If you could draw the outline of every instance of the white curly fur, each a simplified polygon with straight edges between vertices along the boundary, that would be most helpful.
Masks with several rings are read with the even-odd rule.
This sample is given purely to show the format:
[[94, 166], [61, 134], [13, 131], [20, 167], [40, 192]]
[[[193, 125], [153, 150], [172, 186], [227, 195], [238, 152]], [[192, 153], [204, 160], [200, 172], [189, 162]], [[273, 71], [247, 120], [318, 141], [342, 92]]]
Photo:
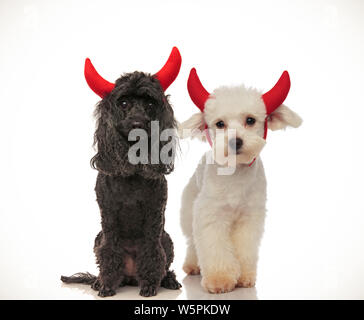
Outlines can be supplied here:
[[[219, 87], [206, 102], [204, 113], [195, 114], [188, 120], [180, 125], [179, 131], [184, 138], [188, 136], [204, 138], [202, 130], [207, 122], [213, 145], [213, 149], [203, 156], [194, 174], [185, 188], [182, 196], [181, 219], [182, 230], [187, 238], [187, 253], [183, 268], [187, 274], [202, 274], [202, 286], [211, 293], [231, 292], [236, 286], [249, 287], [255, 286], [258, 255], [258, 250], [263, 232], [266, 208], [266, 180], [263, 166], [259, 154], [265, 144], [264, 135], [265, 106], [258, 91], [240, 86], [238, 87]], [[287, 126], [298, 127], [302, 122], [301, 118], [287, 107], [282, 104], [269, 118], [268, 127], [273, 130], [282, 129]], [[238, 137], [244, 141], [241, 154], [237, 155], [229, 151], [227, 129], [233, 129]], [[230, 174], [219, 174], [219, 170], [229, 165], [215, 155], [220, 152], [228, 158], [234, 156], [236, 165]], [[216, 131], [216, 123], [221, 120], [225, 122], [225, 129]], [[246, 124], [247, 116], [257, 120], [253, 127]], [[221, 134], [225, 137], [220, 144], [216, 141]], [[248, 166], [255, 157], [255, 162]]]

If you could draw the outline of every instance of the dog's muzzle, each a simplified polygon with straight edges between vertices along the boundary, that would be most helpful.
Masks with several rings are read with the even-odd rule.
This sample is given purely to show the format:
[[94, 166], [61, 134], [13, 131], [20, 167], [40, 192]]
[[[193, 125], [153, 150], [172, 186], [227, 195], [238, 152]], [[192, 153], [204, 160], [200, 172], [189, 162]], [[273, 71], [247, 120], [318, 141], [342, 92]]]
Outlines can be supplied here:
[[149, 123], [150, 123], [149, 119], [148, 119], [144, 117], [132, 117], [121, 121], [117, 126], [117, 131], [123, 135], [127, 137], [128, 136], [130, 131], [134, 129], [138, 129], [147, 130], [149, 129]]
[[238, 153], [241, 148], [242, 148], [243, 144], [243, 140], [240, 138], [234, 138], [230, 139], [228, 143], [229, 143], [229, 147], [236, 153]]

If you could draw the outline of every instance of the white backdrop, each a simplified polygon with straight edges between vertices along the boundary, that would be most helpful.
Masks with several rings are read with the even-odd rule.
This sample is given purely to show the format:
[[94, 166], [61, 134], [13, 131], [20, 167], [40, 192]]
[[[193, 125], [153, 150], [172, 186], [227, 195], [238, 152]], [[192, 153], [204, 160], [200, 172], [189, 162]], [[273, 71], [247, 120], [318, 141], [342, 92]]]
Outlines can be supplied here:
[[[190, 68], [195, 66], [206, 88], [211, 91], [220, 84], [244, 84], [264, 90], [270, 89], [285, 68], [290, 72], [292, 84], [286, 104], [304, 118], [303, 126], [296, 130], [268, 133], [268, 142], [262, 154], [268, 181], [268, 216], [262, 245], [257, 287], [253, 289], [240, 289], [226, 295], [207, 295], [199, 286], [200, 277], [184, 277], [182, 270], [185, 244], [179, 225], [180, 196], [184, 187], [208, 145], [198, 141], [183, 141], [175, 172], [169, 176], [169, 200], [166, 213], [166, 229], [173, 237], [176, 255], [174, 267], [184, 286], [182, 291], [174, 292], [162, 289], [157, 298], [266, 299], [295, 298], [364, 298], [364, 208], [362, 197], [364, 174], [363, 133], [364, 1], [317, 0], [313, 1], [90, 1], [24, 1], [1, 0], [0, 5], [0, 141], [1, 145], [0, 168], [1, 172], [0, 187], [0, 298], [92, 299], [98, 297], [87, 286], [63, 286], [58, 277], [80, 271], [97, 272], [92, 250], [94, 238], [100, 228], [100, 218], [94, 192], [96, 172], [90, 168], [89, 161], [94, 153], [92, 146], [94, 127], [93, 110], [98, 98], [88, 87], [83, 77], [84, 58], [90, 57], [98, 71], [111, 82], [123, 73], [138, 70], [154, 73], [163, 65], [174, 45], [180, 49], [183, 61], [180, 75], [168, 90], [178, 120], [182, 121], [198, 111], [188, 96], [186, 82]], [[116, 299], [133, 299], [139, 296], [136, 288], [120, 289]]]

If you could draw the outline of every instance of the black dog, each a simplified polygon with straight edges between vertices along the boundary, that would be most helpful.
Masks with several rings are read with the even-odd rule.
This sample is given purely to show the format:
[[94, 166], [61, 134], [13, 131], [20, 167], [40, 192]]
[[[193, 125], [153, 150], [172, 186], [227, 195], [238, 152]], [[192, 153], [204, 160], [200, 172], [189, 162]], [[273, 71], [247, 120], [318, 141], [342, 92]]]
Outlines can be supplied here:
[[[97, 120], [97, 128], [94, 136], [97, 153], [91, 160], [92, 166], [99, 171], [95, 189], [100, 210], [102, 230], [95, 239], [94, 250], [99, 268], [99, 277], [86, 273], [79, 273], [69, 277], [62, 276], [61, 280], [66, 283], [82, 283], [91, 284], [92, 288], [99, 291], [99, 296], [105, 297], [114, 295], [117, 288], [124, 285], [140, 285], [140, 295], [147, 297], [155, 295], [160, 286], [170, 289], [179, 289], [181, 286], [176, 279], [174, 272], [169, 270], [174, 257], [172, 240], [164, 228], [164, 214], [167, 198], [167, 183], [164, 175], [173, 171], [173, 159], [167, 163], [147, 164], [132, 164], [128, 158], [128, 151], [134, 142], [128, 141], [129, 132], [136, 128], [144, 129], [148, 135], [149, 149], [151, 140], [151, 121], [159, 121], [160, 130], [176, 127], [173, 111], [164, 92], [177, 76], [182, 61], [178, 49], [174, 48], [165, 66], [154, 76], [140, 72], [129, 73], [122, 76], [113, 85], [100, 77], [87, 58], [85, 68], [85, 76], [91, 88], [103, 98], [97, 105], [95, 113]], [[160, 143], [160, 150], [166, 145], [166, 141]]]

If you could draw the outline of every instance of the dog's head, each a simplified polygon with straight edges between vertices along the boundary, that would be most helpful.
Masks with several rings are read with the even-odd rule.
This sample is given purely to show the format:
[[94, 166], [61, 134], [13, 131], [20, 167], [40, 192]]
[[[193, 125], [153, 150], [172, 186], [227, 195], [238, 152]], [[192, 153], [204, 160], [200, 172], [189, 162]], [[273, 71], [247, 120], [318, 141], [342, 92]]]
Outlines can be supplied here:
[[[176, 126], [173, 110], [164, 91], [173, 81], [178, 74], [180, 62], [173, 51], [164, 68], [155, 75], [139, 72], [127, 73], [120, 77], [111, 87], [107, 89], [107, 83], [103, 82], [104, 87], [100, 89], [100, 84], [95, 90], [92, 86], [95, 82], [88, 81], [91, 88], [104, 98], [96, 105], [95, 115], [97, 120], [97, 126], [94, 138], [94, 142], [97, 148], [97, 153], [91, 160], [92, 166], [101, 172], [108, 175], [131, 175], [137, 173], [150, 178], [169, 173], [173, 170], [174, 158], [175, 136], [170, 135], [168, 141], [160, 141], [160, 134], [168, 128], [172, 133]], [[153, 146], [157, 145], [157, 152], [161, 157], [167, 143], [169, 144], [167, 161], [151, 161], [151, 155]], [[144, 162], [131, 159], [133, 155], [139, 157], [142, 153], [145, 157]], [[154, 122], [160, 129], [153, 133], [152, 127]], [[171, 69], [171, 57], [174, 63]], [[136, 144], [140, 144], [139, 148], [135, 149]], [[167, 65], [170, 70], [165, 70]], [[134, 147], [135, 153], [131, 152]], [[169, 78], [165, 73], [169, 73]], [[154, 141], [152, 136], [154, 133]]]
[[[289, 87], [281, 81], [289, 81], [289, 77], [287, 72], [288, 79], [282, 77], [275, 87], [264, 96], [256, 90], [244, 86], [228, 87], [219, 87], [210, 94], [204, 89], [198, 79], [194, 69], [190, 73], [188, 88], [192, 99], [202, 112], [197, 113], [181, 125], [180, 131], [183, 130], [182, 137], [191, 136], [203, 139], [211, 138], [215, 161], [220, 164], [226, 164], [232, 156], [235, 164], [250, 164], [259, 155], [265, 144], [267, 129], [275, 130], [287, 128], [287, 126], [298, 127], [302, 121], [299, 116], [282, 103], [288, 93]], [[285, 91], [283, 99], [280, 95], [282, 90]], [[209, 132], [205, 131], [206, 126]]]

